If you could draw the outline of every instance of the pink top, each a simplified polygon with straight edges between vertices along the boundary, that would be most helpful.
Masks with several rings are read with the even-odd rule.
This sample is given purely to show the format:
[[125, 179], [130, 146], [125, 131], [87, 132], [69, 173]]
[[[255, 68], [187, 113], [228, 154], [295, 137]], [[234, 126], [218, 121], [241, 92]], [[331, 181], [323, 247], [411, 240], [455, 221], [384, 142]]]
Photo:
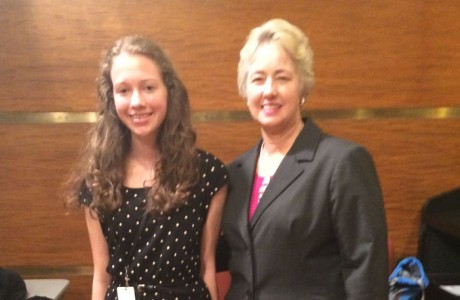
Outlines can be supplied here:
[[260, 200], [271, 178], [270, 176], [264, 177], [262, 177], [257, 174], [256, 175], [254, 181], [251, 199], [249, 210], [249, 220], [251, 219]]

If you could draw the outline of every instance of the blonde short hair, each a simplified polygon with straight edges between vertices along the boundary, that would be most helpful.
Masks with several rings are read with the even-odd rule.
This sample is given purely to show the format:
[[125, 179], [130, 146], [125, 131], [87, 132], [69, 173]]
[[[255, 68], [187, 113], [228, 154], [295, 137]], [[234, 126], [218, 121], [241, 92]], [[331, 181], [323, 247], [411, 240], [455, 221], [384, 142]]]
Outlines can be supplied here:
[[302, 31], [296, 26], [283, 19], [271, 19], [260, 26], [252, 29], [243, 48], [240, 50], [240, 60], [238, 66], [238, 88], [240, 96], [246, 99], [246, 87], [249, 68], [253, 61], [256, 52], [260, 45], [266, 43], [275, 43], [283, 47], [288, 54], [292, 59], [296, 67], [301, 83], [300, 97], [303, 98], [307, 96], [312, 87], [314, 82], [313, 59], [313, 52], [310, 46], [308, 39]]

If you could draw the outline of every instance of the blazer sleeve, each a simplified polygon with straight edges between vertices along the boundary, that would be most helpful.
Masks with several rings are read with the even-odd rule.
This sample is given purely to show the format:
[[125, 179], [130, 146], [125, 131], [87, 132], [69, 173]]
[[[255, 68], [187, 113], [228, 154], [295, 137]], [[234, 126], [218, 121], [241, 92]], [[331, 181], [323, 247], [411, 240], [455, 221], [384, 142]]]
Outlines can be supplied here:
[[388, 299], [387, 262], [388, 258], [387, 237], [387, 227], [380, 185], [373, 160], [367, 150], [357, 144], [341, 150], [342, 154], [336, 163], [331, 180], [331, 207], [333, 224], [340, 246], [342, 266], [342, 274], [348, 299], [358, 300], [363, 299]]

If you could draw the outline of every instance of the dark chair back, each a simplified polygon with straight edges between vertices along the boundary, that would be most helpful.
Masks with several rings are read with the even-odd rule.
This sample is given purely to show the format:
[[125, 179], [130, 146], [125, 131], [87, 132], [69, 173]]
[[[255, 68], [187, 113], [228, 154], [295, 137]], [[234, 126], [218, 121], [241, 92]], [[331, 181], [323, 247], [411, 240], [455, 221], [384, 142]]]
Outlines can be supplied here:
[[[418, 258], [422, 263], [427, 276], [430, 281], [430, 290], [427, 299], [460, 299], [460, 298], [449, 296], [441, 296], [442, 290], [435, 290], [440, 285], [460, 285], [460, 188], [455, 189], [428, 199], [425, 204], [422, 210], [421, 226], [418, 250]], [[433, 291], [438, 294], [434, 297], [428, 297]]]

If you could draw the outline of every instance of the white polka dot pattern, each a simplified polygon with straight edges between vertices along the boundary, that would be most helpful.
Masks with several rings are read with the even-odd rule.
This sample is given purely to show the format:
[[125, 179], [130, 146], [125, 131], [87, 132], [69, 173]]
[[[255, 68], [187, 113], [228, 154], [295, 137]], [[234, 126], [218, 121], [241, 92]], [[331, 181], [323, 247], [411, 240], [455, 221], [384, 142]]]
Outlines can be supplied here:
[[[104, 233], [109, 245], [110, 260], [106, 270], [112, 275], [112, 281], [107, 291], [106, 300], [116, 299], [116, 287], [124, 283], [124, 269], [126, 265], [130, 264], [130, 284], [135, 285], [139, 284], [154, 285], [154, 289], [142, 293], [142, 300], [165, 299], [190, 299], [194, 300], [205, 299], [210, 299], [208, 291], [200, 276], [200, 245], [202, 230], [207, 214], [211, 199], [220, 188], [227, 183], [228, 177], [226, 168], [222, 162], [211, 154], [200, 150], [201, 172], [200, 181], [194, 189], [187, 203], [170, 214], [165, 214], [155, 217], [150, 214], [139, 238], [134, 258], [127, 257], [131, 247], [144, 211], [145, 199], [148, 190], [142, 189], [124, 188], [124, 204], [101, 223]], [[91, 201], [91, 197], [82, 193], [81, 202], [87, 206]]]

